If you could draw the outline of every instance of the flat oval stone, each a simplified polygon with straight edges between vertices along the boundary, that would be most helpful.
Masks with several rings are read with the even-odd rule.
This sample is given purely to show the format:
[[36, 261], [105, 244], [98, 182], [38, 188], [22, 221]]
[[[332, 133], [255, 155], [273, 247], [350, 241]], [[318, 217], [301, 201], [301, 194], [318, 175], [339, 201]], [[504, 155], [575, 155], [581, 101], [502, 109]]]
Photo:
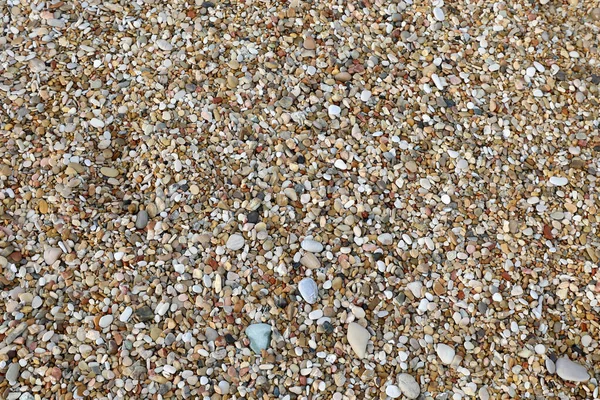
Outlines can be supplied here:
[[570, 360], [569, 358], [565, 357], [560, 357], [556, 362], [556, 373], [563, 379], [568, 381], [577, 382], [584, 382], [589, 380], [590, 376], [587, 371], [587, 369], [583, 366]]
[[318, 287], [315, 281], [311, 278], [305, 278], [298, 283], [298, 289], [302, 297], [306, 302], [310, 304], [314, 304], [318, 300], [319, 296], [318, 291]]
[[227, 241], [226, 246], [229, 250], [235, 251], [240, 249], [244, 247], [245, 243], [245, 240], [242, 235], [236, 234], [234, 234], [229, 237]]
[[101, 174], [105, 176], [110, 178], [114, 178], [118, 176], [119, 174], [118, 170], [114, 169], [116, 168], [106, 167], [102, 167], [100, 170]]
[[316, 253], [322, 252], [324, 247], [321, 243], [311, 239], [304, 239], [301, 244], [301, 246], [304, 250], [309, 252]]
[[549, 181], [550, 183], [555, 186], [564, 186], [568, 184], [569, 182], [567, 178], [563, 177], [556, 177], [554, 176], [549, 179]]

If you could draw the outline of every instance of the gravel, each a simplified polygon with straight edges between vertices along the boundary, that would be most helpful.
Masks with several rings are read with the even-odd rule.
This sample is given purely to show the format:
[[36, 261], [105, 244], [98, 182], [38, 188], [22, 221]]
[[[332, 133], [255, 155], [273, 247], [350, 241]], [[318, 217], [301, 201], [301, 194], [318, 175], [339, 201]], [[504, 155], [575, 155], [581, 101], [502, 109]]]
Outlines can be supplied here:
[[600, 252], [598, 179], [600, 168], [598, 37], [600, 7], [591, 1], [491, 2], [406, 1], [170, 2], [22, 2], [6, 0], [0, 42], [0, 399], [276, 398], [371, 399], [395, 395], [428, 399], [483, 398], [597, 398], [599, 366]]

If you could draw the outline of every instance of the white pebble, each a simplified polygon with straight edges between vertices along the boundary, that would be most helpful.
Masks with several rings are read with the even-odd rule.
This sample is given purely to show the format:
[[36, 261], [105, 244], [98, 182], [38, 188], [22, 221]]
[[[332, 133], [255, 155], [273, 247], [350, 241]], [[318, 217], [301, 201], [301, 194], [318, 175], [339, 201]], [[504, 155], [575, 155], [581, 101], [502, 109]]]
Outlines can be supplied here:
[[445, 15], [442, 9], [438, 7], [435, 7], [433, 10], [434, 17], [439, 21], [444, 21], [445, 19]]
[[563, 186], [568, 184], [569, 183], [568, 179], [564, 177], [560, 177], [552, 176], [549, 180], [550, 183], [555, 186]]
[[455, 350], [451, 347], [445, 344], [438, 344], [435, 349], [438, 356], [443, 363], [448, 365], [451, 364], [455, 356]]
[[341, 109], [339, 106], [335, 105], [330, 105], [328, 108], [328, 113], [330, 117], [339, 116], [340, 116], [341, 110]]
[[346, 170], [347, 169], [347, 165], [346, 164], [343, 160], [339, 159], [335, 161], [334, 166], [338, 169], [342, 170]]
[[98, 323], [101, 328], [105, 328], [109, 326], [113, 321], [113, 316], [111, 315], [104, 315], [104, 316], [100, 318], [99, 323]]

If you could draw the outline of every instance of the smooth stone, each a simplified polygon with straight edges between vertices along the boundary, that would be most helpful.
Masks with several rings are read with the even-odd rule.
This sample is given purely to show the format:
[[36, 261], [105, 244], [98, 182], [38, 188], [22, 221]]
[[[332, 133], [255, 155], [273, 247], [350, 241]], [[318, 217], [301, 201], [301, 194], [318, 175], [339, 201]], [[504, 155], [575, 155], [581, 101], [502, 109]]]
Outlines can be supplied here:
[[9, 382], [9, 384], [15, 383], [18, 379], [20, 374], [20, 367], [18, 363], [11, 363], [8, 368], [5, 375], [5, 380]]
[[145, 210], [140, 210], [137, 214], [136, 220], [136, 224], [135, 224], [137, 229], [144, 229], [147, 225], [149, 220], [149, 216], [147, 211]]
[[314, 50], [316, 47], [316, 43], [313, 37], [309, 35], [307, 35], [303, 43], [303, 47], [308, 50]]
[[341, 112], [341, 108], [339, 106], [335, 105], [330, 105], [328, 108], [328, 113], [330, 117], [333, 116], [339, 116]]
[[55, 263], [59, 258], [63, 251], [59, 248], [49, 248], [44, 251], [44, 253], [43, 257], [46, 264], [51, 265]]
[[338, 72], [334, 77], [335, 80], [342, 82], [346, 82], [351, 80], [352, 79], [352, 75], [350, 73], [346, 72]]
[[324, 248], [323, 244], [314, 240], [310, 239], [304, 239], [301, 244], [301, 246], [304, 250], [309, 252], [316, 253], [322, 252]]
[[244, 247], [245, 243], [245, 240], [242, 235], [236, 234], [232, 234], [227, 241], [226, 246], [229, 250], [235, 251], [240, 249]]
[[114, 319], [112, 315], [105, 315], [100, 318], [99, 323], [98, 323], [101, 328], [105, 328], [111, 325]]
[[133, 312], [133, 309], [129, 306], [124, 309], [119, 318], [120, 321], [125, 323], [126, 322], [129, 320]]
[[581, 337], [581, 343], [583, 347], [588, 347], [591, 345], [592, 341], [592, 337], [589, 335], [585, 335]]
[[110, 178], [114, 178], [118, 176], [119, 174], [118, 170], [114, 168], [108, 167], [102, 167], [100, 170], [101, 174], [105, 176]]
[[422, 297], [421, 291], [423, 286], [422, 282], [420, 281], [414, 281], [407, 284], [407, 287], [416, 298], [418, 298]]
[[545, 366], [549, 374], [554, 374], [556, 371], [556, 366], [554, 362], [548, 357], [545, 360]]
[[148, 306], [146, 305], [147, 306], [143, 306], [135, 311], [136, 314], [140, 320], [140, 321], [144, 322], [148, 322], [152, 320], [154, 320], [155, 314], [153, 310]]
[[455, 350], [451, 347], [445, 344], [438, 344], [435, 349], [438, 356], [443, 363], [448, 365], [451, 364], [455, 356]]
[[29, 61], [29, 66], [30, 70], [34, 73], [38, 73], [43, 71], [47, 68], [46, 67], [45, 63], [39, 59], [35, 58], [34, 58]]
[[163, 39], [160, 39], [156, 41], [156, 46], [157, 44], [158, 48], [164, 51], [170, 51], [173, 49], [173, 45], [169, 42]]
[[490, 396], [488, 391], [486, 387], [485, 386], [480, 388], [478, 393], [479, 395], [479, 399], [482, 400], [489, 400]]
[[399, 398], [402, 394], [402, 393], [399, 387], [395, 385], [388, 385], [385, 391], [386, 395], [393, 399]]
[[318, 287], [315, 281], [311, 278], [305, 278], [300, 281], [298, 285], [298, 289], [302, 297], [306, 302], [310, 304], [314, 304], [318, 300], [319, 296], [318, 291]]
[[366, 354], [366, 348], [371, 335], [368, 330], [357, 323], [351, 322], [348, 327], [347, 335], [347, 339], [352, 349], [359, 358], [364, 358]]
[[377, 239], [378, 242], [383, 245], [392, 245], [393, 241], [393, 236], [389, 233], [383, 233], [378, 236]]
[[554, 176], [549, 179], [549, 181], [550, 183], [555, 186], [564, 186], [568, 184], [569, 182], [567, 178], [563, 177], [556, 177]]
[[338, 169], [342, 170], [346, 170], [347, 169], [347, 165], [343, 160], [339, 159], [335, 161], [334, 166]]
[[255, 353], [260, 354], [263, 349], [267, 349], [269, 347], [272, 329], [270, 325], [262, 323], [254, 324], [247, 327], [245, 332], [250, 342], [250, 347]]
[[420, 385], [412, 375], [406, 373], [402, 373], [397, 376], [397, 382], [400, 389], [404, 396], [410, 399], [416, 399], [420, 394]]
[[442, 9], [438, 7], [435, 7], [433, 10], [434, 17], [439, 21], [444, 21], [445, 19], [445, 15]]
[[310, 269], [316, 269], [321, 267], [319, 266], [321, 266], [319, 261], [315, 255], [311, 253], [305, 253], [300, 260], [300, 263], [304, 266]]
[[593, 20], [598, 21], [600, 21], [600, 8], [597, 7], [592, 9], [590, 14]]
[[97, 118], [92, 118], [90, 121], [90, 125], [91, 125], [96, 128], [103, 128], [105, 125], [105, 123], [101, 120]]
[[587, 369], [583, 366], [570, 360], [568, 357], [560, 357], [556, 362], [556, 373], [563, 379], [568, 381], [577, 382], [584, 382], [590, 380], [590, 375], [588, 374]]

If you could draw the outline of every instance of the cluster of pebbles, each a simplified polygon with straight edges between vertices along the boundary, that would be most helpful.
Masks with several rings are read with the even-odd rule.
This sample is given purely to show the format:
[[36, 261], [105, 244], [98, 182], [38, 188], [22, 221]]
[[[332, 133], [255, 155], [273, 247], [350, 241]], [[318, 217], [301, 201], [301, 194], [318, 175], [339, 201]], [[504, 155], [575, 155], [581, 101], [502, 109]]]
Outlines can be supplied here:
[[599, 69], [600, 9], [595, 1], [572, 0], [460, 1], [315, 1], [4, 0], [0, 10], [0, 399], [390, 399], [590, 399], [599, 397], [600, 356]]

